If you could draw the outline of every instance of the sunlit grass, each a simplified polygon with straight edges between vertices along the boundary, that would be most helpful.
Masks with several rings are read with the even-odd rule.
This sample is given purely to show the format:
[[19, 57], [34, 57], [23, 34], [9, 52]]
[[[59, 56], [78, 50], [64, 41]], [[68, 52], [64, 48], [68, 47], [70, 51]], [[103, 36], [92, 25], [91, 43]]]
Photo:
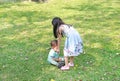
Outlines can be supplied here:
[[[0, 7], [0, 81], [76, 81], [80, 80], [85, 81], [120, 81], [120, 63], [119, 59], [120, 55], [120, 33], [119, 35], [120, 27], [120, 11], [119, 0], [93, 1], [95, 0], [48, 0], [48, 2], [44, 3], [26, 2], [6, 4], [1, 4]], [[80, 33], [84, 43], [84, 53], [77, 57], [75, 57], [75, 66], [68, 71], [62, 71], [56, 67], [48, 64], [47, 61], [47, 57], [49, 50], [45, 49], [50, 47], [49, 44], [51, 40], [56, 39], [53, 37], [51, 21], [54, 16], [60, 16], [65, 22], [65, 23], [72, 24], [78, 31]], [[64, 43], [65, 38], [63, 38], [61, 49], [61, 53], [60, 56], [64, 56], [62, 51]]]

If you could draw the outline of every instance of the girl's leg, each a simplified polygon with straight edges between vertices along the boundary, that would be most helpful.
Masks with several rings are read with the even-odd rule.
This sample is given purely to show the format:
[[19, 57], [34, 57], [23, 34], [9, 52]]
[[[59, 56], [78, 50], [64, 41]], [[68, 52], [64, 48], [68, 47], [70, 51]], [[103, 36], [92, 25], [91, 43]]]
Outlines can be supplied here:
[[65, 66], [68, 66], [68, 58], [69, 57], [65, 56]]
[[70, 59], [70, 63], [73, 64], [74, 58], [74, 56], [71, 56]]
[[61, 67], [61, 70], [68, 70], [69, 69], [68, 60], [67, 52], [64, 50], [64, 56], [65, 62], [65, 66]]
[[68, 54], [65, 49], [64, 51], [63, 49], [64, 54], [65, 66], [68, 66]]
[[71, 56], [70, 59], [70, 63], [67, 65], [71, 66], [74, 66], [74, 56]]
[[68, 59], [67, 55], [66, 57], [65, 55], [65, 66], [61, 67], [61, 70], [69, 70]]

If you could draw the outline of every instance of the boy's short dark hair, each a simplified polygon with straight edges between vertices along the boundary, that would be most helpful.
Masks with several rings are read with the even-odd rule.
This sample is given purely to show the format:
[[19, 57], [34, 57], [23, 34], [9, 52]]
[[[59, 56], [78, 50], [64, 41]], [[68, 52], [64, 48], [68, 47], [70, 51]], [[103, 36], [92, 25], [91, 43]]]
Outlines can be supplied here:
[[50, 43], [51, 46], [53, 46], [53, 45], [58, 43], [58, 40], [52, 40]]

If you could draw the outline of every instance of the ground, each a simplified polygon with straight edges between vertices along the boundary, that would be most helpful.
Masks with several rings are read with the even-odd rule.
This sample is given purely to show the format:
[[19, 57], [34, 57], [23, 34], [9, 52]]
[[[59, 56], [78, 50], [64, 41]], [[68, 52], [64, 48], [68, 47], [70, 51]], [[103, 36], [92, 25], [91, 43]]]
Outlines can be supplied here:
[[[26, 2], [1, 4], [0, 7], [0, 81], [81, 81], [120, 81], [120, 44], [120, 9], [119, 0], [100, 0], [96, 1], [92, 0], [48, 0], [48, 2], [44, 3]], [[50, 47], [49, 42], [54, 39], [52, 31], [51, 19], [56, 16], [61, 17], [64, 21], [64, 22], [68, 24], [72, 24], [80, 34], [83, 40], [84, 46], [84, 53], [75, 58], [75, 67], [71, 67], [69, 71], [62, 71], [56, 67], [48, 64], [47, 61], [47, 57], [49, 50], [46, 49]], [[63, 56], [62, 50], [64, 45], [64, 37], [62, 40], [61, 50], [60, 55]]]

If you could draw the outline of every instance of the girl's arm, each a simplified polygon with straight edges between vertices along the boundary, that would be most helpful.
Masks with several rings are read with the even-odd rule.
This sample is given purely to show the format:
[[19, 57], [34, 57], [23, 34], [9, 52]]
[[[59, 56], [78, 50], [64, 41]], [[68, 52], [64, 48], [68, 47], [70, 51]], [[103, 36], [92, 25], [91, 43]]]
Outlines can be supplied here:
[[58, 39], [58, 49], [57, 47], [58, 51], [59, 53], [60, 51], [60, 46], [61, 40], [62, 34], [61, 36], [62, 31], [62, 27], [59, 27], [58, 32], [58, 36], [57, 41]]
[[61, 35], [59, 34], [57, 39], [58, 41], [58, 45], [57, 50], [59, 54], [60, 51], [60, 47], [61, 39]]

